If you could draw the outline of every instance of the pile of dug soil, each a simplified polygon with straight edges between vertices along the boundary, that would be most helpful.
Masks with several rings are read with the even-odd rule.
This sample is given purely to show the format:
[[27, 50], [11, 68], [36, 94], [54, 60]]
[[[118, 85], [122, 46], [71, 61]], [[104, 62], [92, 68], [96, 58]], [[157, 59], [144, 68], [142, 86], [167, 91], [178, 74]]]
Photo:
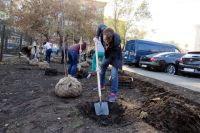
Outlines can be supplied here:
[[146, 98], [142, 105], [141, 110], [142, 111], [147, 113], [147, 116], [144, 118], [145, 122], [149, 123], [150, 124], [156, 128], [160, 130], [170, 132], [170, 131], [177, 132], [191, 132], [198, 133], [200, 130], [200, 105], [189, 100], [177, 94], [175, 94], [164, 89], [165, 88], [158, 87], [154, 84], [142, 81], [135, 78], [134, 79], [135, 83], [135, 87], [138, 86], [145, 85], [149, 87], [143, 87], [142, 86], [141, 91]]
[[[108, 116], [100, 116], [100, 117], [95, 114], [93, 102], [89, 102], [83, 103], [78, 105], [80, 111], [83, 116], [88, 117], [96, 122], [100, 125], [106, 126], [110, 126], [116, 124], [119, 126], [129, 123], [133, 123], [133, 120], [142, 120], [151, 125], [157, 129], [164, 132], [191, 132], [198, 133], [200, 130], [200, 105], [189, 100], [188, 99], [167, 90], [163, 87], [157, 86], [153, 83], [144, 81], [133, 76], [132, 90], [138, 92], [139, 90], [140, 99], [131, 99], [136, 101], [141, 107], [136, 107], [132, 109], [128, 109], [126, 104], [134, 106], [133, 100], [127, 101], [127, 98], [123, 99], [123, 98], [119, 100], [124, 102], [109, 103], [110, 115]], [[128, 90], [123, 88], [125, 92]], [[125, 74], [120, 76], [126, 76]]]

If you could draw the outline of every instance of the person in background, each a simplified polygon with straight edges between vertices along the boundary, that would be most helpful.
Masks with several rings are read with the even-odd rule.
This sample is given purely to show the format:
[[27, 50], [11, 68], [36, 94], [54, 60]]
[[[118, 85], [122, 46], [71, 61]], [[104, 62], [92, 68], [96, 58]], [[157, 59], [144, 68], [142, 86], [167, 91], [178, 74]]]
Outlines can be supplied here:
[[[100, 61], [102, 61], [104, 57], [104, 53], [105, 51], [103, 46], [101, 42], [99, 40], [97, 43], [97, 47], [98, 57]], [[92, 62], [92, 72], [95, 72], [96, 70], [96, 54], [94, 54]]]
[[97, 32], [96, 30], [96, 35], [94, 39], [96, 39], [101, 42], [104, 47], [103, 35], [103, 31], [108, 27], [106, 25], [102, 24], [101, 23], [98, 27]]
[[[97, 41], [97, 49], [98, 57], [99, 61], [102, 61], [104, 57], [104, 53], [105, 51], [103, 46], [101, 42], [99, 41]], [[97, 64], [96, 63], [96, 54], [94, 53], [92, 61], [92, 72], [87, 76], [88, 80], [90, 77], [95, 75], [96, 69], [96, 65], [99, 65]]]
[[68, 58], [70, 63], [68, 67], [68, 74], [69, 74], [74, 77], [76, 77], [77, 67], [78, 62], [79, 58], [80, 45], [81, 47], [81, 51], [85, 51], [86, 49], [86, 44], [85, 42], [81, 42], [83, 43], [74, 44], [68, 48]]
[[[93, 40], [95, 41], [96, 39], [96, 43], [99, 45], [97, 45], [98, 53], [98, 57], [100, 61], [102, 61], [104, 57], [104, 51], [105, 53], [104, 47], [102, 50], [102, 48], [104, 45], [103, 36], [103, 32], [105, 28], [106, 30], [107, 26], [103, 24], [100, 24], [97, 29], [95, 38]], [[92, 76], [96, 74], [94, 73], [96, 70], [96, 54], [94, 53], [92, 61], [92, 73], [88, 73], [90, 74], [87, 76], [88, 79]]]
[[34, 40], [32, 44], [31, 53], [31, 59], [33, 59], [37, 57], [36, 53], [37, 55], [37, 40]]
[[44, 54], [43, 51], [44, 53], [43, 47], [44, 49], [44, 46], [46, 43], [45, 44], [41, 45], [38, 46], [38, 59], [40, 62], [44, 60]]
[[[59, 63], [63, 64], [64, 62], [64, 48], [65, 50], [65, 57], [67, 61], [67, 54], [68, 50], [68, 46], [65, 42], [64, 46], [65, 44], [65, 49], [62, 45], [61, 48], [61, 62]], [[76, 40], [75, 38], [74, 43], [78, 44], [76, 43], [79, 43], [79, 40]]]
[[19, 51], [23, 53], [21, 54], [25, 54], [29, 59], [32, 59], [31, 55], [32, 51], [31, 53], [32, 50], [33, 49], [28, 46], [24, 46], [26, 47], [22, 47], [21, 51]]
[[[105, 50], [105, 57], [102, 62], [100, 76], [101, 90], [105, 89], [105, 74], [108, 66], [111, 65], [112, 65], [111, 76], [112, 77], [110, 93], [109, 98], [109, 102], [115, 102], [116, 100], [117, 95], [118, 91], [118, 69], [122, 69], [122, 55], [121, 44], [121, 40], [119, 34], [113, 31], [113, 29], [109, 28], [105, 28], [102, 33], [101, 35], [101, 39], [103, 39], [103, 43], [102, 43]], [[94, 41], [98, 42], [98, 38], [95, 38]], [[98, 27], [101, 28], [101, 25]], [[99, 30], [98, 28], [97, 33]]]
[[52, 43], [52, 39], [50, 42], [48, 41], [45, 43], [44, 48], [46, 52], [44, 53], [46, 53], [45, 55], [45, 59], [49, 64], [50, 62], [50, 61], [52, 50], [52, 45], [51, 41]]

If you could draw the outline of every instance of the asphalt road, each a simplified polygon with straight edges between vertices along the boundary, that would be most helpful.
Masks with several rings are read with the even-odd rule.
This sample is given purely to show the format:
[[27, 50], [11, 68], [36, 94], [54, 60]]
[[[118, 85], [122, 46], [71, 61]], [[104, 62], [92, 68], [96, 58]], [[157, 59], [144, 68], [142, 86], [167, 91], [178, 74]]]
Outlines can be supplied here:
[[159, 80], [172, 84], [186, 88], [197, 92], [200, 92], [200, 78], [196, 77], [191, 77], [193, 76], [188, 77], [176, 75], [171, 75], [161, 72], [157, 72], [149, 71], [139, 68], [132, 67], [128, 66], [123, 66], [123, 70], [129, 71], [141, 75], [155, 79]]

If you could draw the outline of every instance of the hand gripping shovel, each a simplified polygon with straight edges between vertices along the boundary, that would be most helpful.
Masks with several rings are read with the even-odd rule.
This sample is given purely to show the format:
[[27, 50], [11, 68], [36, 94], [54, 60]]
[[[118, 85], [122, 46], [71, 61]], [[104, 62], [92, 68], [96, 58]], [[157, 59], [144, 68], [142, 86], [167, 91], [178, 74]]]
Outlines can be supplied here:
[[102, 102], [101, 94], [100, 79], [100, 71], [98, 57], [97, 43], [99, 42], [95, 41], [95, 47], [96, 61], [96, 66], [97, 78], [98, 88], [99, 102], [95, 103], [94, 102], [95, 111], [96, 115], [109, 115], [108, 103], [106, 102]]

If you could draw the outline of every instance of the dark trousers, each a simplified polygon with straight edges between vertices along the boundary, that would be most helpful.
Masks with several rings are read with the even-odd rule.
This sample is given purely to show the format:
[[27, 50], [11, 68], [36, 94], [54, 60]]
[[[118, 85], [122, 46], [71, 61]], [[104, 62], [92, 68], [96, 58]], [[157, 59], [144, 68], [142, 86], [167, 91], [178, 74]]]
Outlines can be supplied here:
[[74, 77], [76, 77], [77, 67], [78, 60], [79, 54], [78, 53], [74, 51], [69, 49], [68, 52], [68, 56], [70, 64], [69, 63], [68, 70], [68, 74], [69, 74]]
[[52, 49], [48, 49], [47, 51], [46, 49], [46, 56], [45, 60], [49, 63], [50, 63], [51, 53], [52, 53]]
[[[64, 51], [62, 47], [61, 52], [61, 64], [65, 63], [64, 62]], [[65, 49], [65, 58], [67, 58], [67, 49]]]

